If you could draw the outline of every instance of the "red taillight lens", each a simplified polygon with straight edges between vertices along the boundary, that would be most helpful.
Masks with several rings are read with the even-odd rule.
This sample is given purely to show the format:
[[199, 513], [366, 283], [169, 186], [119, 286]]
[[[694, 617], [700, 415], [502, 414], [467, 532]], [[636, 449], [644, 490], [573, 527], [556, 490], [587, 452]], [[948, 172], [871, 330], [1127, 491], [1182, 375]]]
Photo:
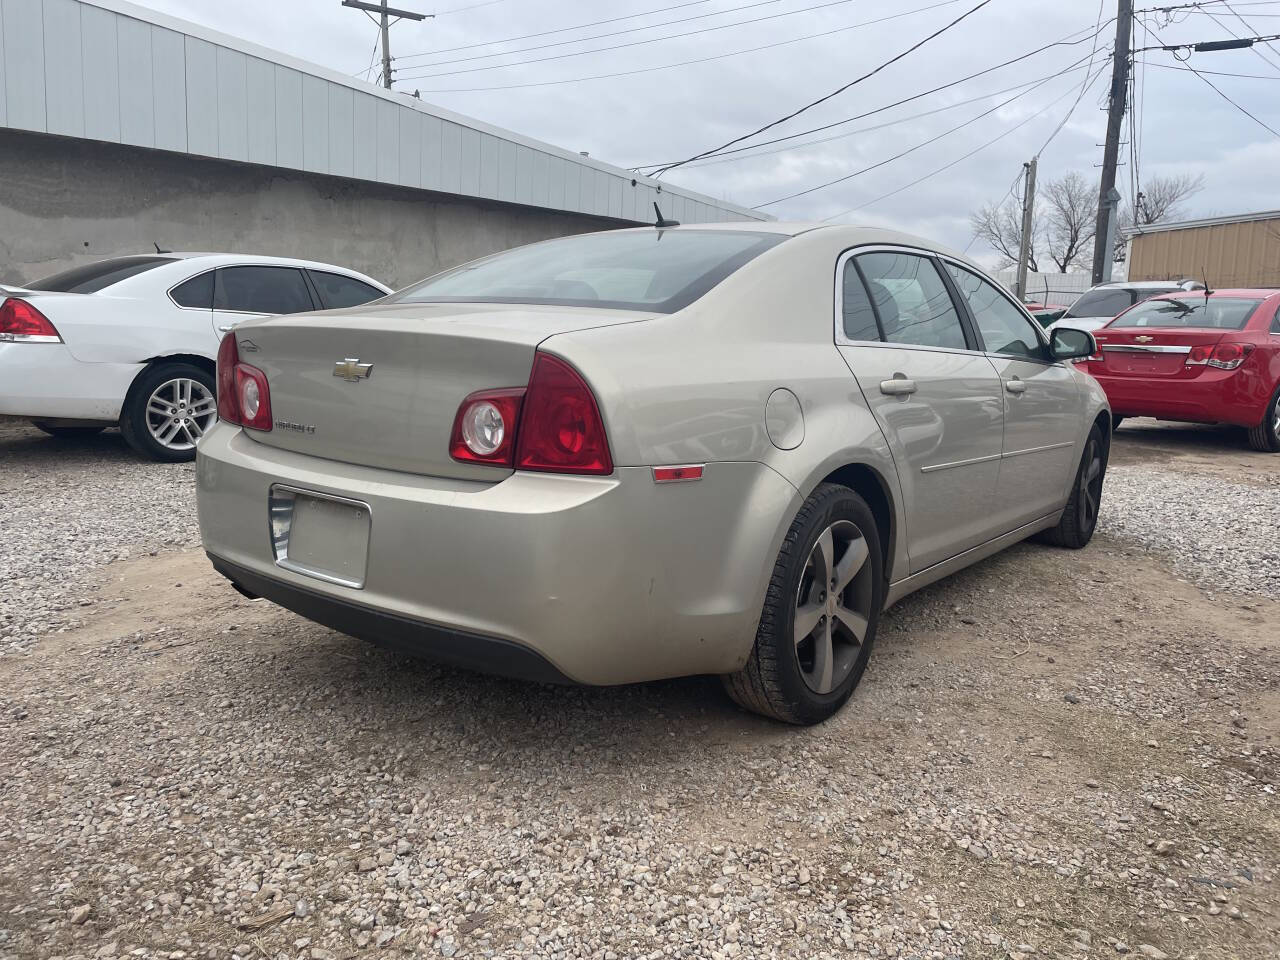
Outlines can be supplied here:
[[1253, 349], [1253, 345], [1248, 343], [1229, 343], [1220, 343], [1214, 348], [1212, 356], [1208, 360], [1208, 365], [1227, 370], [1233, 370], [1239, 367]]
[[594, 395], [582, 377], [566, 362], [540, 351], [536, 356], [523, 407], [518, 434], [515, 466], [522, 470], [599, 475], [611, 473], [613, 468], [603, 423]]
[[1199, 345], [1192, 347], [1186, 361], [1186, 365], [1203, 365], [1207, 364], [1212, 354], [1212, 347], [1208, 345]]
[[268, 382], [265, 374], [256, 367], [240, 362], [234, 334], [227, 334], [220, 345], [217, 362], [217, 398], [219, 418], [226, 422], [261, 431], [271, 431], [273, 426]]
[[37, 309], [25, 300], [10, 297], [0, 303], [0, 341], [57, 342], [62, 342], [59, 333], [50, 321]]
[[516, 431], [525, 387], [509, 389], [484, 391], [472, 394], [463, 401], [456, 415], [450, 442], [450, 453], [455, 460], [513, 467]]

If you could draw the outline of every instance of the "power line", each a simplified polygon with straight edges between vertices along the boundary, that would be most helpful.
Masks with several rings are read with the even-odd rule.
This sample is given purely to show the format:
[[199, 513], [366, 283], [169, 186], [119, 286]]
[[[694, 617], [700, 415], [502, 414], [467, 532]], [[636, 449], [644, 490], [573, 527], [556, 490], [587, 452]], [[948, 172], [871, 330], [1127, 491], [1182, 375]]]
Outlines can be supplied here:
[[666, 64], [615, 72], [554, 80], [464, 88], [438, 88], [422, 91], [435, 94], [483, 92], [551, 86], [631, 76], [709, 62], [766, 50], [812, 39], [820, 38], [862, 27], [887, 22], [957, 3], [961, 0], [939, 0], [930, 5], [832, 29], [744, 49]]
[[711, 0], [687, 0], [685, 2], [645, 11], [581, 24], [496, 40], [480, 42], [407, 55], [401, 59], [412, 59], [508, 43], [603, 25], [642, 17], [707, 3]]
[[[920, 184], [952, 168], [1007, 137], [1029, 123], [1043, 116], [1045, 111], [1029, 116], [1012, 127], [1007, 128], [995, 137], [971, 151], [924, 175], [894, 190], [839, 213], [824, 218], [824, 223], [834, 220], [870, 206]], [[1068, 97], [1072, 91], [1068, 90], [1045, 107], [1046, 111]], [[1105, 72], [1105, 65], [1094, 76], [1089, 84], [1090, 88]]]
[[[1071, 46], [1090, 41], [1089, 28], [1084, 28], [1085, 36], [1072, 39], [1080, 30], [1074, 31], [1055, 41], [1043, 45], [1023, 54], [952, 81], [863, 113], [787, 135], [732, 149], [715, 152], [717, 157], [733, 155], [827, 130], [866, 118], [926, 97], [1028, 59], [1057, 46]], [[669, 166], [673, 161], [633, 165], [630, 169], [641, 170]], [[1109, 19], [1102, 25], [1103, 29], [1113, 21]]]
[[[608, 38], [636, 32], [680, 24], [710, 17], [749, 10], [764, 6], [777, 4], [783, 0], [756, 0], [756, 2], [681, 18], [646, 25], [629, 27], [623, 29], [587, 36], [555, 41], [513, 50], [499, 51], [416, 65], [413, 69], [425, 69], [459, 63], [531, 52], [544, 49]], [[445, 50], [411, 55], [402, 59], [427, 57], [437, 55]], [[620, 17], [600, 23], [614, 22], [633, 18]], [[797, 10], [777, 15], [784, 16], [807, 11]], [[693, 5], [692, 3], [685, 3], [669, 9], [677, 9]], [[714, 29], [721, 29], [739, 24], [727, 24]], [[581, 28], [563, 28], [560, 32]], [[705, 3], [709, 0], [696, 0], [697, 3]], [[517, 63], [494, 66], [513, 66]], [[751, 23], [757, 21], [747, 20], [742, 23]], [[540, 60], [520, 62], [541, 62]], [[853, 2], [853, 0], [843, 0], [843, 2]], [[481, 44], [477, 46], [486, 46], [490, 44]], [[513, 41], [497, 41], [500, 43]]]
[[[1266, 56], [1254, 45], [1250, 45], [1249, 50], [1262, 62], [1273, 70], [1280, 71], [1280, 67]], [[1208, 11], [1202, 11], [1216, 24], [1238, 41], [1244, 39], [1218, 18]]]
[[[494, 64], [449, 71], [406, 75], [405, 79], [432, 79], [548, 62], [623, 49], [723, 30], [852, 3], [858, 0], [828, 0], [822, 3], [802, 8], [731, 23], [710, 26], [684, 32], [596, 48], [516, 61], [505, 64]], [[749, 6], [763, 6], [779, 0], [762, 0]], [[618, 31], [622, 33], [633, 31]]]
[[1101, 32], [1104, 7], [1104, 0], [1099, 0], [1098, 11], [1089, 59], [1090, 70], [1086, 70], [1086, 76], [1079, 93], [1060, 123], [1055, 128], [1034, 156], [1038, 158], [1051, 143], [1065, 126], [1083, 98], [1084, 94], [1089, 82], [1089, 75], [1097, 49], [1097, 39]]
[[[1280, 81], [1280, 76], [1217, 71], [1201, 69], [1198, 72], [1204, 75], [1272, 81]], [[1183, 72], [1192, 72], [1188, 67], [1169, 64], [1149, 63], [1144, 62], [1144, 66], [1167, 70]]]
[[[1230, 3], [1224, 4], [1229, 12], [1246, 27], [1246, 29], [1255, 34], [1260, 32], [1250, 24], [1241, 14], [1236, 11]], [[1277, 51], [1269, 40], [1265, 45], [1274, 53]], [[1251, 13], [1251, 15], [1258, 16], [1275, 16], [1273, 15]]]
[[445, 15], [467, 11], [497, 4], [506, 0], [482, 0], [482, 2], [472, 4], [440, 11], [434, 15]]
[[1021, 92], [946, 130], [886, 159], [829, 181], [790, 194], [779, 198], [755, 205], [753, 209], [760, 209], [800, 197], [844, 182], [887, 165], [936, 142], [956, 132], [1001, 109], [1009, 104], [1030, 94], [1052, 80], [1083, 68], [1077, 66], [1042, 79], [1030, 88]]
[[751, 132], [733, 139], [715, 148], [710, 149], [680, 162], [666, 166], [656, 172], [654, 176], [659, 177], [671, 169], [720, 151], [788, 121], [812, 108], [830, 100], [858, 84], [881, 72], [891, 65], [901, 60], [939, 36], [947, 32], [967, 18], [989, 4], [993, 0], [980, 0], [980, 2], [958, 17], [898, 54], [848, 83], [784, 116], [768, 123]]

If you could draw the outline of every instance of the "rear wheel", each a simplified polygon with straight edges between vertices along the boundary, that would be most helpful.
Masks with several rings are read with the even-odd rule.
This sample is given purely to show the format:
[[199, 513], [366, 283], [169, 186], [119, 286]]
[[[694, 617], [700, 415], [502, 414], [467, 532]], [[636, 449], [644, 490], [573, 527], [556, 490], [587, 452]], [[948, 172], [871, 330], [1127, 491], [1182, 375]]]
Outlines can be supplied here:
[[196, 443], [217, 419], [217, 409], [213, 374], [188, 363], [170, 363], [155, 366], [141, 374], [131, 389], [120, 419], [121, 430], [127, 442], [139, 454], [157, 461], [180, 462], [194, 459]]
[[770, 580], [755, 643], [745, 668], [722, 678], [727, 691], [739, 706], [793, 724], [815, 724], [828, 718], [845, 703], [860, 680], [869, 659], [883, 603], [883, 560], [875, 518], [864, 500], [846, 487], [824, 483], [806, 500], [784, 540]]
[[1261, 423], [1249, 430], [1249, 439], [1251, 447], [1256, 450], [1264, 452], [1280, 452], [1280, 388], [1279, 386], [1271, 398]]
[[1096, 423], [1090, 430], [1069, 500], [1057, 526], [1044, 532], [1041, 537], [1046, 543], [1079, 550], [1089, 543], [1096, 528], [1107, 462], [1107, 448], [1102, 431]]
[[32, 425], [50, 436], [61, 439], [82, 439], [97, 435], [105, 429], [105, 425], [97, 426], [57, 426], [38, 421], [32, 421]]

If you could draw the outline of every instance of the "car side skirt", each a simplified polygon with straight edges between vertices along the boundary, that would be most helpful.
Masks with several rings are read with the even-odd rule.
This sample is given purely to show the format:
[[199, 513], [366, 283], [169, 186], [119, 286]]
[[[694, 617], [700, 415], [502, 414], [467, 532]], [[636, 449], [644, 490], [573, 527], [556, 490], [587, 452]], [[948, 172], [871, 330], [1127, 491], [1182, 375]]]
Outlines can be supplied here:
[[911, 576], [890, 584], [885, 601], [886, 609], [913, 592], [963, 569], [1058, 523], [1063, 511], [1059, 510], [1052, 514], [1026, 524], [957, 555], [937, 563]]

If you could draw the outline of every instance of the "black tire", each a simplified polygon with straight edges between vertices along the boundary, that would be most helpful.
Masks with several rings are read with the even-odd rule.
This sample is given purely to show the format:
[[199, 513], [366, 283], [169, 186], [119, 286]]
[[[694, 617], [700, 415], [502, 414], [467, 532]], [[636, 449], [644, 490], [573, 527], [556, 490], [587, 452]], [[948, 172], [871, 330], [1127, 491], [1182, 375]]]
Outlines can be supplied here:
[[[134, 451], [146, 458], [161, 462], [185, 462], [195, 459], [194, 443], [187, 449], [175, 449], [164, 445], [152, 434], [147, 421], [147, 406], [153, 392], [167, 382], [177, 379], [194, 381], [203, 386], [209, 397], [215, 397], [215, 378], [211, 372], [189, 363], [157, 363], [139, 375], [130, 388], [120, 419], [120, 428], [125, 440]], [[216, 406], [212, 416], [216, 420]]]
[[[874, 515], [863, 499], [847, 487], [824, 483], [805, 501], [787, 533], [772, 572], [755, 641], [749, 660], [741, 671], [721, 677], [728, 695], [743, 708], [790, 724], [816, 724], [829, 718], [847, 701], [860, 680], [870, 657], [884, 599], [884, 560]], [[849, 538], [843, 550], [853, 550], [859, 536], [867, 555], [838, 596], [833, 590], [833, 601], [865, 615], [865, 631], [860, 643], [851, 642], [855, 635], [846, 631], [840, 641], [839, 654], [827, 654], [833, 664], [838, 660], [843, 679], [831, 676], [832, 688], [828, 693], [814, 692], [802, 665], [804, 644], [818, 642], [813, 635], [798, 644], [795, 638], [797, 608], [803, 593], [818, 588], [810, 562], [825, 531], [838, 529]], [[841, 552], [837, 543], [832, 565], [838, 574], [842, 559], [854, 555]]]
[[60, 439], [82, 439], [94, 436], [106, 429], [105, 425], [97, 426], [58, 426], [36, 421], [31, 421], [34, 427], [52, 437]]
[[1066, 507], [1058, 524], [1040, 535], [1040, 540], [1053, 545], [1079, 550], [1089, 543], [1096, 528], [1108, 456], [1108, 445], [1101, 429], [1096, 423], [1090, 430]]
[[1113, 434], [1118, 429], [1125, 419], [1125, 417], [1119, 416], [1113, 418], [1112, 423], [1112, 430]]
[[1270, 400], [1260, 424], [1249, 429], [1248, 434], [1250, 445], [1253, 449], [1262, 452], [1276, 453], [1280, 451], [1280, 387], [1277, 387]]

